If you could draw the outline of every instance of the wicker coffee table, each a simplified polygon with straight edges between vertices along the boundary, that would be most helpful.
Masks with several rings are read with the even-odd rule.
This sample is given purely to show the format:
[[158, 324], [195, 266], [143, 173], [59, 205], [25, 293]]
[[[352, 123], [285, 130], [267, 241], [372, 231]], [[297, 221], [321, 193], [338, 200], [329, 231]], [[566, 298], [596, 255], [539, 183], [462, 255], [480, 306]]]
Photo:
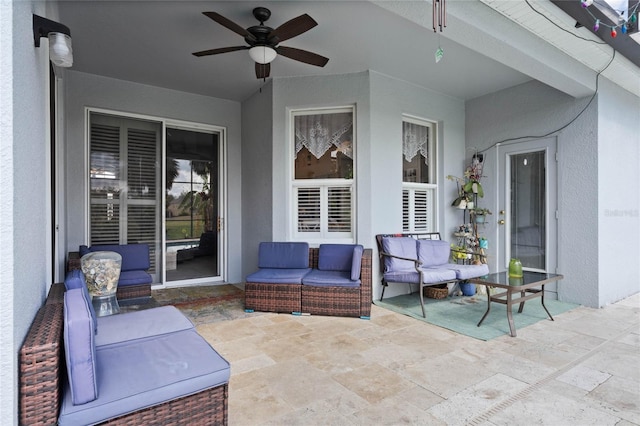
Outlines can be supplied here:
[[[507, 317], [512, 338], [516, 336], [516, 331], [512, 313], [512, 305], [516, 303], [520, 303], [518, 313], [522, 313], [524, 307], [525, 301], [531, 299], [540, 297], [542, 306], [551, 320], [554, 320], [544, 304], [544, 285], [557, 281], [564, 277], [559, 274], [553, 274], [525, 271], [522, 278], [511, 278], [506, 271], [468, 280], [474, 284], [483, 285], [487, 288], [487, 295], [488, 305], [487, 310], [477, 325], [480, 326], [489, 313], [491, 308], [491, 302], [503, 304], [507, 305]], [[493, 295], [490, 292], [490, 286], [507, 290]], [[514, 293], [520, 293], [519, 297], [513, 298]]]

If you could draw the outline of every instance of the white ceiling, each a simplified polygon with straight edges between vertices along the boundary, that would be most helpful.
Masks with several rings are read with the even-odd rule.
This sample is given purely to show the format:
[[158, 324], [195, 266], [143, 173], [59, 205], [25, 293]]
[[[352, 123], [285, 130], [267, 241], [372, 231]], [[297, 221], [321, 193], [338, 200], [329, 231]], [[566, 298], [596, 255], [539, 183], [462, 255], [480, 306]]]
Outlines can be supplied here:
[[[254, 66], [246, 50], [198, 58], [190, 53], [206, 49], [244, 45], [243, 38], [203, 15], [202, 11], [215, 11], [246, 28], [258, 24], [252, 14], [253, 7], [264, 6], [271, 10], [272, 16], [265, 24], [274, 28], [306, 12], [318, 22], [318, 26], [295, 38], [285, 41], [282, 45], [308, 50], [330, 58], [326, 67], [320, 68], [278, 56], [271, 66], [271, 77], [342, 74], [372, 70], [464, 100], [470, 99], [536, 79], [574, 96], [586, 96], [594, 91], [595, 72], [606, 64], [607, 55], [599, 45], [584, 45], [572, 36], [540, 21], [538, 15], [521, 2], [502, 0], [448, 0], [448, 25], [442, 34], [433, 32], [431, 25], [431, 3], [426, 1], [297, 1], [256, 2], [252, 1], [58, 1], [60, 21], [71, 29], [74, 53], [74, 70], [214, 97], [242, 101], [258, 90], [264, 82], [255, 78]], [[631, 91], [640, 93], [639, 68], [618, 57], [604, 75]], [[545, 10], [562, 25], [573, 26], [571, 18], [547, 0], [537, 0], [535, 5], [545, 5]], [[436, 64], [434, 54], [439, 45], [444, 49], [444, 58]]]
[[[426, 28], [366, 1], [227, 2], [157, 1], [61, 1], [60, 6], [60, 21], [71, 29], [74, 53], [74, 70], [209, 96], [242, 101], [260, 88], [264, 81], [255, 78], [254, 66], [246, 50], [200, 58], [195, 57], [190, 53], [201, 50], [246, 44], [242, 37], [204, 16], [202, 11], [215, 11], [246, 28], [258, 23], [252, 15], [252, 9], [257, 6], [268, 7], [272, 13], [270, 20], [264, 23], [274, 28], [295, 17], [308, 12], [320, 25], [305, 33], [281, 44], [312, 51], [331, 59], [323, 69], [278, 56], [271, 66], [271, 77], [341, 74], [372, 70], [461, 99], [470, 99], [528, 81], [530, 77], [436, 34], [430, 28]], [[436, 65], [434, 55], [439, 43], [444, 48], [444, 58]], [[430, 4], [422, 2], [424, 13], [431, 13]]]

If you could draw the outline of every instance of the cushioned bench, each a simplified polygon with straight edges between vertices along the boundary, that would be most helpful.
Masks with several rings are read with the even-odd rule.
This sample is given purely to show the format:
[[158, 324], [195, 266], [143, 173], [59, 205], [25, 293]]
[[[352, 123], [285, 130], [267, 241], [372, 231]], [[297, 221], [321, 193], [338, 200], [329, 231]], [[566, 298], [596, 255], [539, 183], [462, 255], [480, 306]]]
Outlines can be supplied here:
[[81, 244], [78, 252], [71, 252], [68, 259], [67, 270], [80, 269], [80, 258], [88, 253], [98, 251], [113, 251], [119, 253], [122, 257], [120, 277], [118, 282], [117, 299], [144, 298], [150, 298], [151, 294], [151, 284], [153, 280], [152, 276], [147, 272], [150, 267], [149, 245], [145, 244], [112, 244], [108, 245], [96, 245], [89, 247]]
[[451, 254], [450, 243], [440, 240], [439, 233], [429, 233], [427, 234], [410, 234], [380, 235], [376, 236], [380, 257], [380, 263], [382, 279], [382, 286], [381, 301], [384, 296], [384, 291], [389, 283], [396, 283], [417, 284], [423, 316], [425, 316], [423, 288], [429, 286], [459, 282], [489, 274], [489, 269], [486, 264], [472, 265], [450, 263]]
[[245, 286], [245, 310], [252, 311], [284, 312], [289, 313], [346, 316], [369, 318], [371, 306], [371, 249], [363, 249], [362, 245], [339, 244], [324, 244], [317, 248], [309, 248], [307, 243], [291, 242], [269, 242], [260, 244], [259, 251], [258, 271], [247, 276]]
[[[83, 289], [79, 288], [61, 291], [62, 283], [53, 285], [46, 302], [36, 315], [20, 352], [20, 423], [50, 425], [100, 424], [107, 421], [111, 424], [150, 424], [158, 420], [165, 424], [228, 424], [228, 396], [229, 364], [195, 330], [189, 320], [173, 307], [156, 308], [108, 317], [98, 318], [98, 331], [96, 335], [90, 308]], [[120, 336], [112, 331], [125, 324], [126, 328]], [[141, 329], [136, 324], [145, 324]]]

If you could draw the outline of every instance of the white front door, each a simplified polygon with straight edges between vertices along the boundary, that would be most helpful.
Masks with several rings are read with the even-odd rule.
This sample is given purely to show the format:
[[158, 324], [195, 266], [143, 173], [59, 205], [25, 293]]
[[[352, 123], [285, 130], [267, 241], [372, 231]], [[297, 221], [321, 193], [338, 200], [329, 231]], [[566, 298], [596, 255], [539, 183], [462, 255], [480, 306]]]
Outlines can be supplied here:
[[[506, 270], [511, 258], [520, 259], [524, 270], [552, 273], [556, 273], [557, 261], [557, 183], [556, 138], [548, 138], [498, 147], [499, 169], [499, 186], [502, 190], [499, 195], [498, 229], [500, 270]], [[545, 286], [546, 291], [556, 294], [557, 290], [556, 283]]]

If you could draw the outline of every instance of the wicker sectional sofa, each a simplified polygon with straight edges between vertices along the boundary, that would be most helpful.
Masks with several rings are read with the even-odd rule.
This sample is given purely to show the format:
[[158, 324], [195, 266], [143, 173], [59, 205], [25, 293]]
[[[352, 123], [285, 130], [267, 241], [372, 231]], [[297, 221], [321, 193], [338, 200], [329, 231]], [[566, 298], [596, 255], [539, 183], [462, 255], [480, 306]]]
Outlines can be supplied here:
[[[94, 326], [85, 297], [79, 287], [66, 290], [63, 284], [53, 284], [45, 303], [38, 312], [20, 350], [19, 359], [20, 390], [19, 395], [20, 425], [50, 425], [101, 424], [134, 425], [161, 423], [167, 425], [186, 425], [201, 424], [224, 425], [228, 422], [228, 397], [229, 365], [195, 330], [192, 323], [176, 309], [170, 306], [105, 317], [97, 318], [98, 333], [94, 335]], [[87, 364], [87, 346], [93, 347], [92, 362]]]
[[245, 283], [245, 310], [249, 312], [256, 311], [355, 317], [366, 319], [370, 318], [372, 295], [372, 251], [359, 245], [337, 244], [323, 244], [316, 248], [309, 248], [308, 243], [270, 242], [260, 244], [259, 251], [258, 271], [248, 276]]

